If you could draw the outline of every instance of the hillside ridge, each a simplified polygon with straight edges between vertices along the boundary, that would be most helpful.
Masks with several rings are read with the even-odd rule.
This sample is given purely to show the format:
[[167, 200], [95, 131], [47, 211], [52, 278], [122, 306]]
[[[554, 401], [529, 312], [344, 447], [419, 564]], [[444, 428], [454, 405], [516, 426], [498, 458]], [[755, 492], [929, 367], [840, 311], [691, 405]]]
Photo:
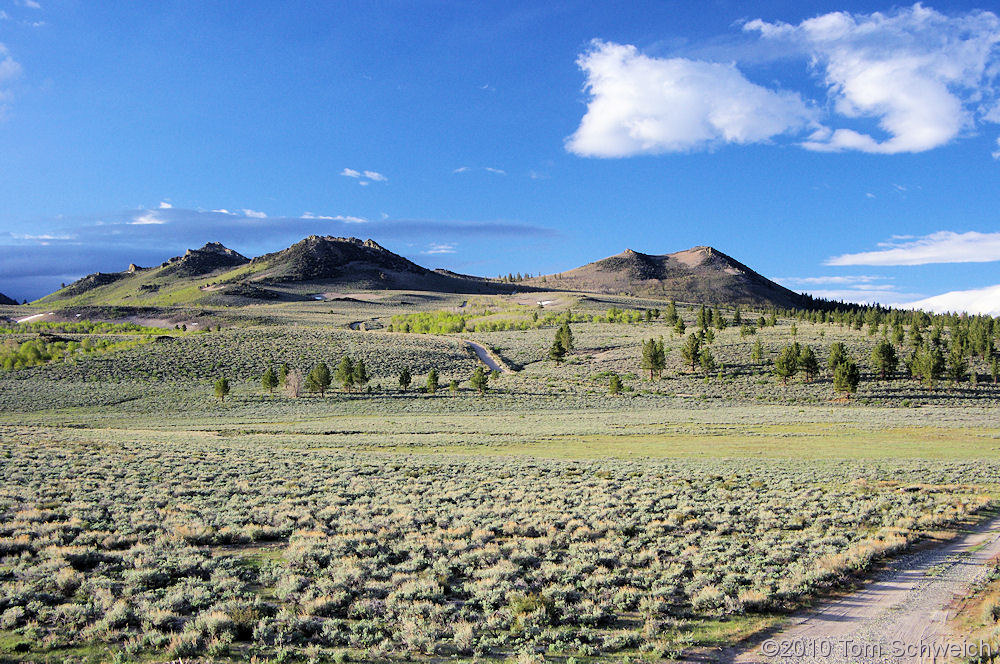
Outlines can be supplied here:
[[311, 235], [283, 249], [250, 258], [215, 241], [172, 258], [155, 267], [141, 267], [133, 263], [123, 272], [95, 272], [42, 299], [47, 302], [149, 306], [188, 304], [240, 305], [269, 301], [316, 299], [326, 292], [352, 290], [404, 290], [492, 294], [548, 290], [655, 297], [679, 301], [717, 304], [808, 308], [816, 303], [811, 297], [794, 292], [766, 278], [733, 257], [712, 246], [701, 245], [668, 254], [648, 254], [627, 247], [622, 252], [561, 273], [516, 280], [501, 280], [467, 275], [444, 269], [431, 270], [387, 249], [372, 239]]
[[657, 296], [685, 302], [700, 302], [718, 304], [771, 305], [786, 307], [808, 307], [812, 302], [811, 298], [792, 291], [761, 275], [744, 264], [712, 246], [700, 245], [684, 250], [666, 254], [647, 254], [628, 248], [618, 254], [604, 258], [565, 272], [528, 279], [526, 283], [536, 286], [544, 284], [550, 288], [594, 293]]

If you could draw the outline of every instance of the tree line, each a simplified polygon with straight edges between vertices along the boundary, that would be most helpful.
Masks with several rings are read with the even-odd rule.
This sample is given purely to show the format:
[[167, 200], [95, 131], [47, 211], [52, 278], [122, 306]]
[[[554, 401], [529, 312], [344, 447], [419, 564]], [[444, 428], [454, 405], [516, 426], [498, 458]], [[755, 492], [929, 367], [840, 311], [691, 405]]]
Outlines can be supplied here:
[[[372, 378], [362, 360], [355, 361], [348, 356], [344, 356], [333, 372], [324, 361], [318, 362], [306, 375], [283, 363], [276, 372], [273, 367], [268, 367], [261, 376], [260, 382], [262, 387], [269, 395], [279, 388], [283, 388], [288, 396], [298, 398], [306, 391], [324, 397], [336, 382], [347, 393], [365, 389]], [[488, 388], [491, 372], [479, 364], [469, 378], [470, 385], [480, 395], [485, 394]], [[444, 384], [437, 369], [432, 368], [421, 391], [434, 395]], [[220, 377], [214, 384], [215, 396], [223, 401], [230, 393], [231, 387], [228, 378]], [[409, 368], [402, 368], [397, 377], [400, 391], [404, 393], [411, 388], [413, 377]], [[452, 394], [459, 391], [460, 381], [452, 378], [446, 385]]]

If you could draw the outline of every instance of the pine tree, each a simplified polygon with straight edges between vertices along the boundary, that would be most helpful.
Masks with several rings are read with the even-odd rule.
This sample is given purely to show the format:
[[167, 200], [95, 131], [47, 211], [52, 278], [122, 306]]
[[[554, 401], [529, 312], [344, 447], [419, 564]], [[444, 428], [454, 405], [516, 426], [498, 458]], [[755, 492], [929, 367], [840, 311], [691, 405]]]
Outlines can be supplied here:
[[992, 379], [995, 386], [1000, 378], [1000, 360], [995, 356], [990, 363], [990, 370]]
[[331, 375], [328, 367], [324, 362], [320, 362], [312, 369], [306, 378], [305, 384], [307, 389], [312, 392], [319, 392], [321, 396], [325, 396], [325, 391], [331, 386]]
[[653, 347], [653, 357], [654, 369], [657, 379], [662, 378], [662, 373], [666, 367], [666, 351], [661, 337], [658, 341], [654, 342], [651, 340]]
[[470, 380], [471, 386], [481, 395], [485, 393], [488, 385], [488, 375], [483, 369], [482, 365], [478, 365], [474, 371]]
[[695, 369], [700, 359], [701, 342], [700, 337], [696, 334], [692, 333], [685, 338], [685, 343], [681, 350], [682, 357], [691, 367], [692, 371]]
[[354, 366], [353, 371], [353, 383], [363, 389], [365, 385], [369, 382], [370, 378], [363, 360], [359, 360]]
[[698, 315], [697, 319], [698, 327], [702, 330], [706, 330], [710, 325], [711, 319], [711, 315], [706, 308], [705, 305], [701, 305]]
[[798, 350], [793, 346], [786, 346], [779, 354], [774, 363], [774, 371], [777, 376], [782, 379], [783, 384], [787, 384], [787, 380], [796, 373], [798, 366]]
[[751, 360], [756, 363], [762, 362], [763, 358], [763, 347], [761, 342], [759, 338], [754, 340], [755, 341], [752, 347], [751, 356]]
[[654, 339], [642, 342], [642, 369], [649, 371], [650, 379], [660, 378], [665, 367], [665, 351], [662, 339], [658, 341]]
[[686, 326], [682, 318], [677, 317], [676, 321], [674, 325], [674, 331], [677, 335], [682, 336], [686, 333]]
[[264, 373], [261, 380], [262, 386], [264, 389], [273, 394], [274, 389], [279, 386], [279, 380], [272, 367], [268, 367]]
[[813, 380], [819, 373], [819, 363], [817, 358], [810, 346], [806, 345], [801, 350], [798, 357], [798, 365], [805, 376], [807, 381]]
[[734, 310], [733, 321], [733, 326], [739, 326], [743, 323], [740, 307], [737, 305]]
[[350, 392], [354, 384], [354, 364], [349, 356], [344, 356], [341, 361], [336, 371], [336, 380], [343, 386], [344, 390]]
[[894, 346], [902, 347], [905, 339], [905, 335], [903, 325], [897, 321], [897, 323], [893, 326], [892, 337], [892, 342]]
[[558, 334], [549, 350], [548, 357], [558, 364], [564, 361], [566, 350], [563, 346]]
[[835, 342], [830, 346], [827, 366], [831, 373], [835, 371], [837, 366], [843, 362], [847, 357], [846, 349], [843, 343], [839, 342]]
[[622, 390], [622, 382], [620, 377], [616, 374], [612, 374], [609, 379], [609, 394], [614, 395], [618, 395]]
[[287, 377], [291, 370], [287, 363], [283, 363], [279, 370], [279, 377], [281, 385], [284, 386], [286, 383]]
[[449, 389], [452, 394], [457, 394], [459, 387], [459, 381], [455, 379], [451, 380], [449, 385]]
[[967, 379], [969, 365], [965, 358], [965, 354], [960, 343], [953, 341], [947, 362], [947, 374], [950, 380], [957, 383]]
[[226, 396], [230, 393], [230, 385], [228, 380], [224, 377], [220, 377], [214, 384], [214, 391], [215, 395], [220, 401], [224, 401]]
[[860, 381], [860, 372], [856, 362], [846, 357], [841, 363], [835, 367], [833, 381], [835, 390], [839, 392], [844, 392], [847, 397], [856, 391]]
[[871, 361], [872, 365], [879, 373], [880, 379], [885, 380], [888, 374], [894, 373], [898, 365], [898, 360], [894, 346], [888, 341], [882, 338], [873, 349], [871, 355]]
[[679, 319], [676, 304], [672, 299], [668, 305], [665, 317], [666, 322], [671, 325], [675, 325], [677, 320]]
[[428, 374], [426, 387], [428, 393], [433, 394], [437, 392], [438, 386], [438, 381], [439, 379], [437, 370], [432, 368]]
[[912, 365], [912, 370], [915, 374], [928, 389], [933, 389], [936, 380], [940, 378], [944, 371], [946, 363], [940, 348], [929, 343], [927, 343], [915, 354]]
[[707, 376], [715, 371], [717, 367], [714, 357], [709, 348], [703, 348], [700, 353], [699, 362], [704, 373]]
[[411, 374], [408, 368], [403, 368], [399, 374], [398, 381], [401, 391], [405, 392], [408, 388], [411, 383], [412, 378]]
[[923, 345], [923, 337], [920, 326], [916, 320], [914, 320], [910, 327], [909, 336], [909, 344], [912, 349], [919, 350]]
[[568, 352], [574, 349], [574, 337], [568, 321], [565, 321], [556, 332], [556, 339], [561, 342], [561, 344], [565, 351]]

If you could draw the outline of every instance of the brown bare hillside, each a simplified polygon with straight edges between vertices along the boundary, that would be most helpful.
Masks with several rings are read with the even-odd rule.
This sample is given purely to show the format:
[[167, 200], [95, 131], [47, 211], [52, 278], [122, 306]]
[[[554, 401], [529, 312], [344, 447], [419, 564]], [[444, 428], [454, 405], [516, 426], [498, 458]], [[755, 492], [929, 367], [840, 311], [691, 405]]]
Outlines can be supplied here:
[[683, 251], [661, 255], [646, 254], [627, 249], [621, 253], [566, 272], [526, 280], [528, 284], [545, 288], [586, 292], [657, 296], [685, 302], [722, 304], [770, 305], [784, 307], [807, 306], [806, 298], [762, 276], [750, 268], [712, 247], [701, 246]]

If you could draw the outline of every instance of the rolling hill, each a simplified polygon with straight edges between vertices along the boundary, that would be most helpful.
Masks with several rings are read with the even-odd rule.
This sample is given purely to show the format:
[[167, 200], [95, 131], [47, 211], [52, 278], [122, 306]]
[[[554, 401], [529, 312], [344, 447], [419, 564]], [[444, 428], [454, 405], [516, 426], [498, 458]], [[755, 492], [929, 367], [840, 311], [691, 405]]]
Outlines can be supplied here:
[[507, 293], [524, 287], [442, 271], [432, 271], [386, 249], [369, 239], [310, 236], [283, 250], [249, 259], [217, 242], [209, 243], [199, 249], [190, 250], [155, 267], [144, 268], [131, 264], [126, 271], [90, 274], [41, 299], [41, 304], [163, 306], [188, 304], [237, 305], [278, 300], [312, 300], [317, 293], [337, 289], [380, 290], [384, 289], [468, 293]]
[[655, 296], [686, 302], [722, 304], [769, 305], [784, 307], [805, 307], [814, 306], [811, 298], [792, 291], [762, 276], [745, 265], [712, 247], [700, 246], [683, 251], [661, 255], [646, 254], [627, 249], [621, 253], [566, 272], [529, 279], [525, 283], [537, 287], [595, 293]]
[[154, 267], [144, 268], [131, 264], [125, 272], [93, 273], [43, 298], [38, 302], [65, 305], [165, 306], [190, 304], [233, 306], [280, 300], [322, 299], [325, 293], [358, 290], [403, 290], [479, 294], [495, 294], [537, 290], [558, 290], [600, 294], [620, 294], [655, 297], [693, 303], [761, 305], [793, 308], [819, 306], [813, 299], [783, 287], [712, 247], [702, 246], [670, 254], [652, 255], [629, 250], [566, 272], [509, 283], [442, 270], [430, 270], [388, 250], [371, 240], [312, 235], [285, 249], [250, 259], [214, 241]]

